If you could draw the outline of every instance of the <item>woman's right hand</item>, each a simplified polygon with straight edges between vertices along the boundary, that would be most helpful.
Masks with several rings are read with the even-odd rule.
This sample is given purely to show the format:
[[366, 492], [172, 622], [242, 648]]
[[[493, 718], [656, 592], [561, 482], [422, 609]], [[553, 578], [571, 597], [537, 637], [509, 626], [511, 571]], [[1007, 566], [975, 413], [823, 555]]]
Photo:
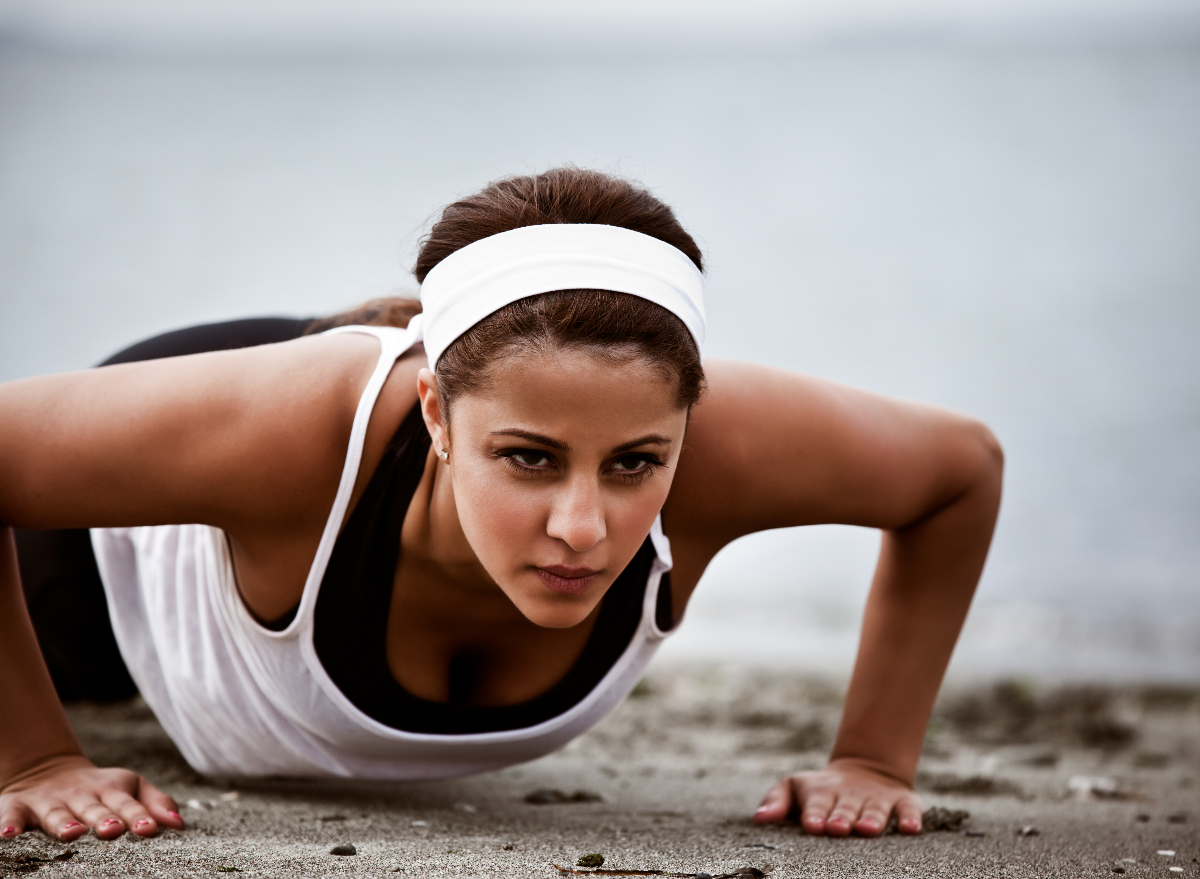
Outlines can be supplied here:
[[134, 772], [117, 768], [99, 768], [82, 756], [65, 756], [49, 760], [11, 779], [0, 793], [0, 838], [10, 839], [29, 829], [39, 828], [49, 835], [68, 843], [84, 834], [89, 827], [102, 839], [113, 839], [129, 830], [142, 837], [154, 836], [161, 826], [182, 830], [184, 824], [174, 800]]

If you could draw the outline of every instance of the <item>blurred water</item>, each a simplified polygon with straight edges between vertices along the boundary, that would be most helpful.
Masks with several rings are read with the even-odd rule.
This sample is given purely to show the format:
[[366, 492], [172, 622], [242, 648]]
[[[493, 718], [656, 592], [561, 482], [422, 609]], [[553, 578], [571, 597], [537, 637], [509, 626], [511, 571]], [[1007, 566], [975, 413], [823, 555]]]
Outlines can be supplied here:
[[[267, 313], [318, 314], [409, 283], [405, 273], [421, 225], [438, 206], [496, 176], [566, 161], [636, 175], [672, 204], [709, 254], [711, 356], [751, 359], [966, 410], [989, 421], [1007, 448], [1009, 472], [1002, 524], [955, 670], [1079, 677], [1200, 678], [1200, 344], [1200, 41], [1059, 45], [874, 39], [752, 49], [487, 57], [437, 46], [407, 58], [184, 57], [0, 47], [0, 380], [89, 365], [138, 337], [195, 322]], [[732, 547], [715, 562], [666, 660], [744, 659], [845, 671], [878, 537], [856, 529], [818, 528], [756, 536]]]

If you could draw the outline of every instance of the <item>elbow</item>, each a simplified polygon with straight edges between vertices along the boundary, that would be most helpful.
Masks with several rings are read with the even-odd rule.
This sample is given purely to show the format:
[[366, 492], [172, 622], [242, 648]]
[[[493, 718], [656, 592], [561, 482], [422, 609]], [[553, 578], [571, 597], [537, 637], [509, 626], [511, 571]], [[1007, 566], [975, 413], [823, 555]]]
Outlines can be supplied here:
[[971, 420], [966, 424], [966, 434], [964, 446], [969, 450], [966, 457], [970, 462], [968, 467], [970, 490], [983, 490], [989, 493], [994, 493], [998, 500], [1003, 480], [1005, 458], [1002, 446], [990, 428], [982, 422]]
[[987, 469], [993, 472], [998, 476], [1002, 476], [1004, 465], [1004, 451], [998, 439], [987, 425], [978, 421], [973, 421], [972, 426], [974, 434], [974, 440], [980, 454], [985, 460]]

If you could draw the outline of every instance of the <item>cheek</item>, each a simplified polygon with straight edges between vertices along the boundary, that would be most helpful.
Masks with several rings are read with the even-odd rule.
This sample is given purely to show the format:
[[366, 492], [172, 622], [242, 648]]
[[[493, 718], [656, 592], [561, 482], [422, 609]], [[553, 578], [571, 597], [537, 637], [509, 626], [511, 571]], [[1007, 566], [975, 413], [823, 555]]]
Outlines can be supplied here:
[[489, 562], [503, 556], [517, 555], [540, 535], [544, 535], [547, 503], [529, 488], [500, 479], [490, 478], [484, 473], [457, 474], [454, 483], [455, 501], [461, 526], [472, 548], [485, 566], [490, 568]]
[[647, 536], [666, 499], [669, 489], [668, 485], [660, 490], [646, 489], [638, 492], [614, 493], [607, 503], [606, 523], [609, 541], [620, 544], [630, 559]]

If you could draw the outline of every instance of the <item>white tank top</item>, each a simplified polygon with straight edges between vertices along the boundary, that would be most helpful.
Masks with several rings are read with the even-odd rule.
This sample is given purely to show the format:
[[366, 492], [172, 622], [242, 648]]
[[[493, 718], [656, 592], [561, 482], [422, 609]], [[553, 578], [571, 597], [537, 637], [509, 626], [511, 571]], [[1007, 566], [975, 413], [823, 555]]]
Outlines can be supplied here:
[[382, 344], [379, 362], [363, 393], [355, 417], [341, 481], [292, 623], [277, 632], [258, 624], [240, 599], [224, 531], [199, 524], [93, 529], [91, 533], [117, 642], [140, 692], [191, 766], [201, 773], [222, 776], [334, 776], [394, 780], [449, 777], [490, 770], [541, 757], [587, 730], [615, 707], [637, 683], [665, 634], [656, 624], [656, 601], [662, 574], [672, 566], [669, 545], [657, 519], [650, 535], [656, 554], [646, 586], [640, 623], [629, 645], [601, 681], [584, 699], [558, 716], [526, 728], [471, 734], [412, 733], [387, 727], [361, 711], [341, 693], [325, 671], [313, 647], [314, 611], [319, 589], [355, 484], [370, 414], [393, 363], [413, 345], [408, 331], [377, 327], [344, 327], [329, 331], [373, 334]]

